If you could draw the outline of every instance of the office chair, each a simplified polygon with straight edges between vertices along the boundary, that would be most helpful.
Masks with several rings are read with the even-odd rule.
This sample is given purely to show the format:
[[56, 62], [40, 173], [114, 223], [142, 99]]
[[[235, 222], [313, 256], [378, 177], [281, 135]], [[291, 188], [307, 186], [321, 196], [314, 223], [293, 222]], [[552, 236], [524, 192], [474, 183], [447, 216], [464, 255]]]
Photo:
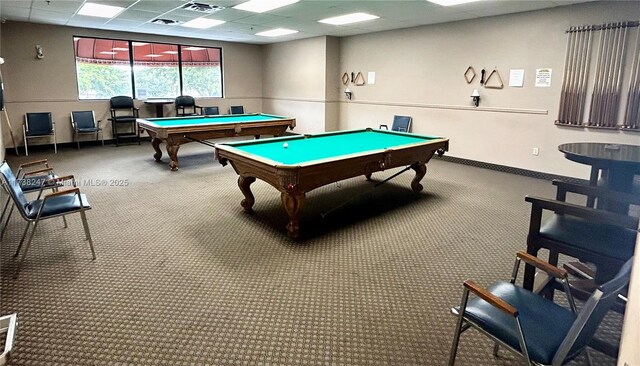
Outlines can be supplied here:
[[[544, 271], [568, 287], [568, 273], [524, 252], [518, 252], [516, 261], [510, 282], [497, 282], [484, 289], [471, 280], [465, 280], [461, 304], [450, 311], [458, 317], [448, 365], [454, 366], [461, 333], [472, 327], [478, 330], [495, 341], [493, 353], [497, 357], [500, 345], [522, 357], [527, 365], [548, 365], [559, 366], [571, 361], [586, 349], [600, 323], [621, 292], [627, 287], [631, 275], [632, 259], [628, 260], [611, 280], [603, 284], [591, 295], [577, 313], [570, 291], [566, 290], [569, 306], [569, 310], [533, 292], [524, 289], [515, 285], [519, 264], [523, 261]], [[469, 300], [470, 292], [478, 297]], [[587, 362], [591, 363], [587, 352]]]
[[55, 128], [55, 124], [52, 119], [52, 116], [50, 112], [38, 112], [34, 113], [26, 113], [23, 128], [25, 151], [26, 156], [28, 156], [28, 140], [30, 139], [48, 136], [53, 136], [54, 152], [57, 153], [57, 149]]
[[[77, 143], [77, 148], [79, 151], [80, 147], [79, 134], [91, 134], [95, 133], [97, 142], [99, 134], [102, 130], [100, 126], [101, 122], [100, 120], [96, 121], [94, 111], [92, 110], [90, 111], [71, 111], [71, 121], [72, 127], [74, 131], [74, 136]], [[104, 133], [102, 139], [102, 144], [104, 147]]]

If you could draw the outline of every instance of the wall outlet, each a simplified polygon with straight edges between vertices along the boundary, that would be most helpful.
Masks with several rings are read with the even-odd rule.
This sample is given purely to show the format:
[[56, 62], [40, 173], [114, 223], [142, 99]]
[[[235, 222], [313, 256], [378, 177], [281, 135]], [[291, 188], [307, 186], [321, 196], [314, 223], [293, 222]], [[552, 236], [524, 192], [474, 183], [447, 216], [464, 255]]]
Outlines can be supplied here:
[[535, 147], [532, 150], [532, 154], [536, 156], [540, 155], [539, 154], [539, 148]]

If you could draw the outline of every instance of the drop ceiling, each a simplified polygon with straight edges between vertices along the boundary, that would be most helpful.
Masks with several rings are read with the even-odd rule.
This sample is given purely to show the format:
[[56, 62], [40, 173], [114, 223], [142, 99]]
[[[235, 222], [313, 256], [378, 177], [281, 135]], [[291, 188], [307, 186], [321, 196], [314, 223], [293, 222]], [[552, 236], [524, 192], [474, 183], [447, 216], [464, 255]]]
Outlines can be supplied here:
[[[232, 8], [246, 0], [197, 0], [196, 2], [225, 8], [210, 14], [191, 11], [182, 8], [191, 1], [176, 0], [94, 0], [95, 3], [125, 7], [124, 11], [110, 19], [77, 15], [78, 10], [87, 0], [0, 0], [0, 16], [4, 20], [29, 22], [141, 33], [179, 36], [183, 37], [260, 44], [265, 44], [321, 36], [348, 36], [403, 28], [543, 9], [586, 2], [591, 0], [488, 0], [448, 7], [437, 5], [424, 0], [306, 0], [261, 14], [244, 11]], [[364, 12], [379, 16], [379, 19], [349, 25], [339, 26], [318, 23], [318, 20], [354, 12]], [[158, 18], [184, 22], [201, 17], [222, 20], [227, 23], [207, 29], [194, 29], [175, 24], [156, 24], [151, 22]], [[276, 28], [296, 29], [298, 33], [276, 38], [257, 36], [256, 33]]]

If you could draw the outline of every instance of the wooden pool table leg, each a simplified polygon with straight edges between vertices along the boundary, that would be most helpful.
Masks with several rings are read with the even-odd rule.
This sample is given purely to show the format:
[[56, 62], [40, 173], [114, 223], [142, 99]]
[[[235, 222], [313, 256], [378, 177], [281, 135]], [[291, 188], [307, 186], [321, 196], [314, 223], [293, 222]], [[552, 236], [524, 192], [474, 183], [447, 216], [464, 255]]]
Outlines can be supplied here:
[[411, 187], [414, 192], [417, 193], [421, 192], [423, 190], [423, 186], [420, 183], [421, 179], [425, 176], [427, 171], [426, 164], [427, 163], [416, 163], [410, 166], [416, 172], [416, 176], [414, 178], [411, 183]]
[[255, 177], [247, 176], [246, 177], [241, 175], [238, 179], [238, 185], [241, 191], [245, 197], [241, 202], [241, 206], [243, 207], [246, 212], [252, 212], [252, 207], [255, 203], [255, 199], [250, 189], [250, 185], [257, 179]]
[[161, 162], [162, 152], [160, 149], [159, 145], [161, 144], [162, 140], [158, 138], [154, 137], [152, 140], [152, 147], [154, 148], [155, 152], [156, 153], [152, 156], [154, 157], [156, 162]]
[[166, 142], [167, 146], [166, 145], [167, 152], [170, 158], [170, 163], [169, 165], [172, 171], [177, 171], [178, 169], [178, 160], [177, 155], [180, 145], [177, 143], [173, 143], [169, 141]]
[[298, 238], [299, 234], [299, 220], [302, 209], [304, 205], [305, 199], [305, 193], [292, 194], [281, 192], [281, 199], [284, 207], [289, 217], [289, 222], [286, 227], [287, 227], [289, 237], [294, 239]]

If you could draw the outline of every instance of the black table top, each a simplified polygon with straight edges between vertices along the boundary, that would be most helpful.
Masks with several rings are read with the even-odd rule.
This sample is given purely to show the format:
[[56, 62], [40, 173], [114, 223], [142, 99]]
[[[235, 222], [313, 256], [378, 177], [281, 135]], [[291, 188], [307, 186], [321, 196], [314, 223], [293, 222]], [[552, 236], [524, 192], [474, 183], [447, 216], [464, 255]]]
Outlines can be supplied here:
[[558, 146], [559, 151], [563, 152], [567, 159], [580, 163], [590, 165], [609, 166], [616, 165], [621, 166], [636, 167], [640, 170], [640, 145], [631, 145], [604, 143], [582, 142], [580, 143], [570, 143], [562, 144]]

